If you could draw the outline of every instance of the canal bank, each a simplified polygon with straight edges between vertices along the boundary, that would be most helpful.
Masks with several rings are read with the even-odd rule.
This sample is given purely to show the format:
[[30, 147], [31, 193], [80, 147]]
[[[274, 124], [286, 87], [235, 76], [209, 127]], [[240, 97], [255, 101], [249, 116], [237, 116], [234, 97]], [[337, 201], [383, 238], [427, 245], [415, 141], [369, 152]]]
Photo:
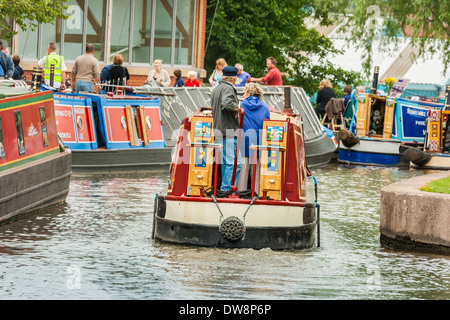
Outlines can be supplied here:
[[450, 200], [450, 195], [430, 192], [420, 191], [419, 188], [432, 180], [444, 178], [450, 175], [450, 171], [444, 171], [403, 180], [387, 186], [381, 189], [380, 210], [380, 240], [382, 244], [392, 247], [424, 252], [430, 252], [444, 254], [450, 254], [450, 214], [449, 210]]

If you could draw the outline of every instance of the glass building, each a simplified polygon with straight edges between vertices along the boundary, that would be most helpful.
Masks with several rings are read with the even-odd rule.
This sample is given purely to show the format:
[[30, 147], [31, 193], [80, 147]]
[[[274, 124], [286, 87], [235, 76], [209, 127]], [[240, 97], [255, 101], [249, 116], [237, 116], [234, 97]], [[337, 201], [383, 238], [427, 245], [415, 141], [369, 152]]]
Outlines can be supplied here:
[[131, 75], [138, 79], [147, 75], [155, 59], [162, 59], [164, 68], [172, 75], [173, 69], [181, 69], [184, 75], [190, 70], [196, 70], [203, 77], [207, 74], [203, 69], [203, 60], [206, 17], [206, 0], [70, 0], [65, 2], [69, 7], [65, 10], [66, 20], [59, 19], [53, 24], [43, 24], [35, 31], [19, 29], [17, 34], [9, 45], [12, 49], [11, 54], [17, 54], [21, 59], [21, 64], [24, 69], [30, 71], [37, 66], [37, 61], [47, 54], [47, 47], [50, 42], [55, 42], [58, 48], [57, 53], [63, 55], [69, 70], [77, 57], [83, 54], [86, 44], [93, 44], [95, 48], [95, 55], [101, 66], [110, 64], [114, 55], [118, 53], [122, 54], [124, 58], [124, 65], [128, 68]]

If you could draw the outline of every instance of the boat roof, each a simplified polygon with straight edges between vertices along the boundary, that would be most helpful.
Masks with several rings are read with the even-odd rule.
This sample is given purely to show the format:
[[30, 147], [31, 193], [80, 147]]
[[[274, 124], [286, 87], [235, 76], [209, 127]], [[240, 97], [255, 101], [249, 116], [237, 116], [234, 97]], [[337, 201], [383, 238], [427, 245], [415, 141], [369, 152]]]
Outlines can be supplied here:
[[0, 98], [11, 97], [28, 94], [31, 92], [28, 88], [19, 87], [15, 87], [13, 82], [6, 80], [1, 81], [0, 79]]

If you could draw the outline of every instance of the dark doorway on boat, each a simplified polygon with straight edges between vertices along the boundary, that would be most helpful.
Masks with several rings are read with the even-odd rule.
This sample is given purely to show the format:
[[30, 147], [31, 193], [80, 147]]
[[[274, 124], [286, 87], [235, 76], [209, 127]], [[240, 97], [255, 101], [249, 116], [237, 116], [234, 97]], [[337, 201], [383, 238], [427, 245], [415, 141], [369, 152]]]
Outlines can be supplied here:
[[372, 98], [370, 116], [369, 131], [369, 135], [372, 136], [383, 136], [384, 120], [386, 108], [386, 99], [382, 98]]
[[97, 138], [98, 148], [106, 148], [106, 144], [100, 124], [99, 119], [97, 104], [95, 101], [92, 101], [92, 106], [94, 117], [94, 122], [96, 134]]
[[133, 125], [132, 127], [133, 133], [135, 138], [134, 145], [140, 146], [141, 145], [143, 140], [142, 137], [140, 125], [139, 126], [140, 121], [139, 117], [138, 107], [134, 106], [131, 106], [132, 114]]

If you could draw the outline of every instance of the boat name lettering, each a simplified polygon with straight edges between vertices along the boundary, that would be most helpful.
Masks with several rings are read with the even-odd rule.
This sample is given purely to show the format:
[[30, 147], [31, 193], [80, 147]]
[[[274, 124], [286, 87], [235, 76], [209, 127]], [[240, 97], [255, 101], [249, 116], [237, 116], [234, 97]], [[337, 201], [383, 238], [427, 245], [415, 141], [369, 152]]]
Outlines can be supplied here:
[[59, 135], [62, 139], [66, 138], [68, 139], [72, 138], [71, 133], [58, 132], [60, 133], [58, 133]]
[[74, 113], [78, 115], [79, 114], [80, 114], [84, 115], [85, 113], [85, 109], [83, 108], [74, 108]]
[[427, 111], [423, 111], [410, 108], [407, 108], [407, 113], [409, 114], [425, 117], [427, 116]]
[[426, 126], [426, 121], [420, 121], [416, 120], [415, 123], [416, 125], [425, 126]]
[[60, 117], [72, 117], [72, 112], [67, 110], [55, 110], [55, 115]]

